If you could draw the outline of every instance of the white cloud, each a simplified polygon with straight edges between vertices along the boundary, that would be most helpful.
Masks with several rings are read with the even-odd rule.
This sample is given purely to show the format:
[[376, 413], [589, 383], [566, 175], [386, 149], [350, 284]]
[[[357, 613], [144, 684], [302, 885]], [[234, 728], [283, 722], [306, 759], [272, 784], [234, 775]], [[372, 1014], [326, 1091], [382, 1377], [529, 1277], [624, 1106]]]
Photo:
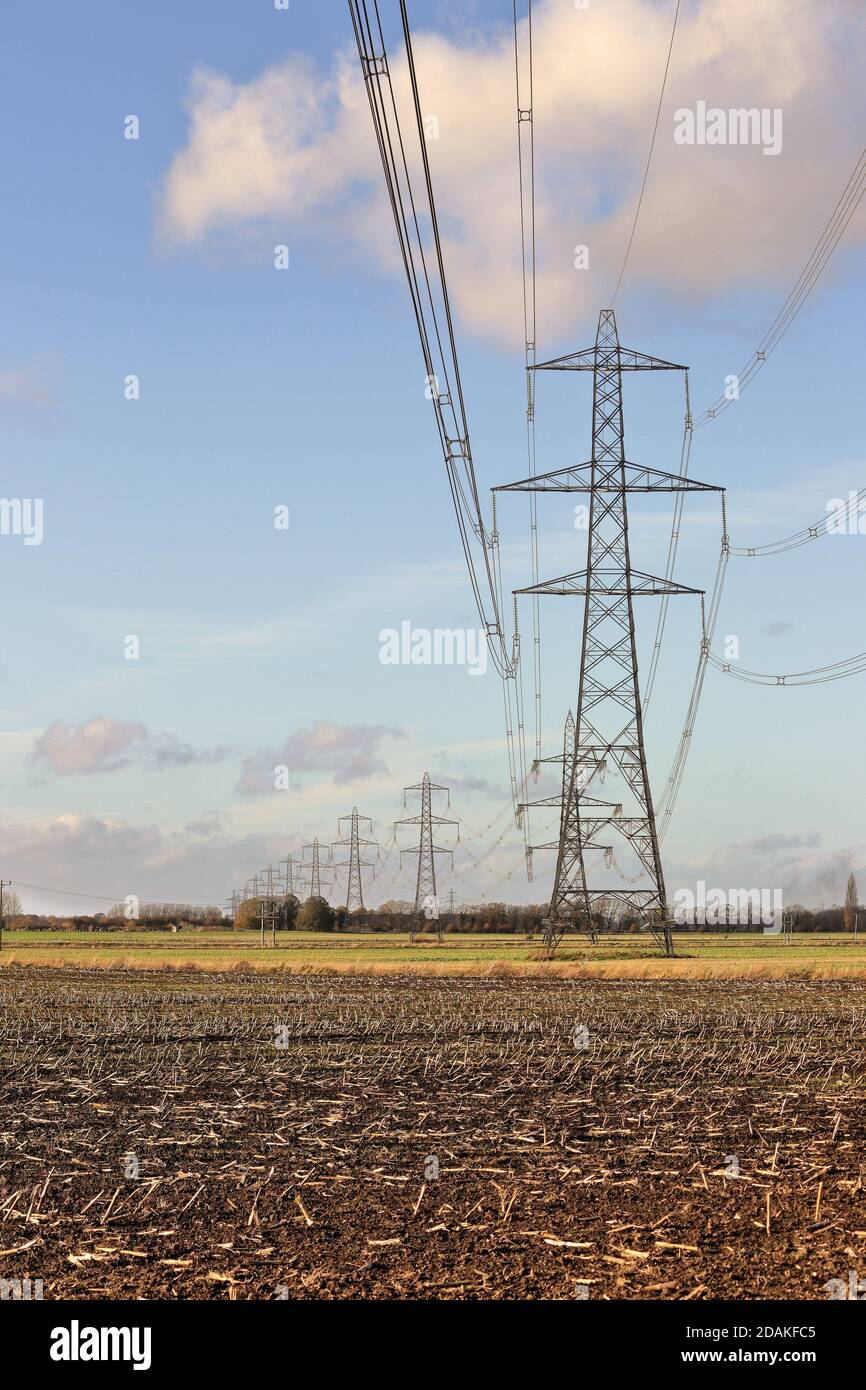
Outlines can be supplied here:
[[331, 774], [335, 783], [342, 784], [368, 779], [389, 772], [380, 751], [384, 740], [401, 736], [400, 731], [386, 726], [354, 725], [343, 726], [320, 720], [309, 729], [300, 729], [291, 734], [281, 746], [262, 750], [253, 756], [243, 760], [241, 777], [236, 791], [242, 796], [261, 796], [273, 791], [276, 766], [287, 766], [291, 777], [300, 772], [325, 772]]
[[231, 751], [227, 748], [199, 751], [166, 733], [150, 731], [145, 724], [120, 720], [100, 715], [78, 724], [56, 720], [38, 736], [31, 751], [31, 764], [42, 770], [49, 770], [60, 777], [118, 771], [136, 761], [143, 766], [160, 769], [221, 760]]
[[[58, 912], [106, 910], [108, 903], [99, 899], [121, 900], [130, 892], [145, 901], [219, 901], [265, 863], [286, 856], [286, 837], [282, 834], [232, 834], [222, 816], [210, 814], [182, 831], [149, 823], [139, 824], [87, 814], [69, 812], [48, 818], [15, 823], [5, 821], [1, 829], [9, 866], [6, 872], [14, 879], [26, 909]], [[57, 892], [38, 891], [25, 886], [32, 883], [45, 884]], [[297, 847], [298, 837], [292, 837], [288, 848]]]
[[[793, 7], [785, 0], [702, 0], [681, 15], [649, 185], [634, 248], [631, 276], [663, 290], [703, 296], [799, 271], [858, 154], [853, 134], [863, 98], [857, 67], [866, 16], [840, 0]], [[161, 233], [171, 242], [190, 243], [264, 219], [325, 235], [370, 263], [398, 272], [396, 245], [356, 56], [346, 48], [325, 72], [296, 54], [244, 84], [209, 69], [197, 69], [189, 89], [189, 138], [166, 172], [160, 212]], [[541, 341], [557, 345], [563, 332], [610, 294], [627, 240], [643, 169], [670, 31], [670, 10], [647, 0], [613, 0], [579, 12], [569, 0], [537, 4], [534, 21], [539, 325]], [[483, 37], [452, 38], [418, 31], [414, 46], [424, 112], [438, 115], [441, 137], [427, 146], [442, 218], [447, 273], [466, 326], [498, 343], [522, 341], [512, 40], [506, 26]], [[757, 146], [675, 146], [673, 112], [702, 99], [716, 106], [782, 108], [785, 147], [777, 158], [765, 159]], [[395, 45], [390, 59], [401, 112], [411, 111], [404, 66]], [[591, 272], [573, 269], [573, 247], [589, 245]], [[860, 213], [847, 237], [862, 237], [866, 220]]]
[[710, 886], [727, 890], [734, 888], [781, 888], [785, 904], [800, 902], [808, 905], [841, 903], [848, 874], [862, 862], [866, 848], [862, 845], [832, 849], [822, 846], [822, 836], [815, 832], [799, 834], [774, 833], [722, 846], [705, 856], [696, 856], [669, 867], [665, 874], [670, 899], [678, 886], [693, 887], [698, 878], [702, 879]]
[[60, 398], [57, 383], [60, 372], [60, 363], [54, 358], [47, 355], [24, 366], [0, 371], [0, 409], [5, 413], [14, 413], [26, 419], [35, 421], [56, 418], [60, 410]]

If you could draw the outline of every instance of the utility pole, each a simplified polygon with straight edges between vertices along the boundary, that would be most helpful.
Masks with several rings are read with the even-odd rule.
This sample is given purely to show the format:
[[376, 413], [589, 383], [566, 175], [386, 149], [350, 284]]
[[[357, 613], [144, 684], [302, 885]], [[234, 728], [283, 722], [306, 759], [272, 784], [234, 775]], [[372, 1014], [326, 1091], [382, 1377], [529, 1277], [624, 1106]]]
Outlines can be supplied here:
[[[674, 952], [645, 751], [633, 605], [635, 598], [653, 595], [664, 597], [702, 592], [634, 569], [630, 557], [627, 494], [723, 490], [690, 479], [627, 461], [624, 447], [622, 373], [634, 371], [687, 370], [679, 365], [620, 346], [613, 309], [600, 312], [595, 346], [532, 366], [533, 371], [585, 371], [593, 373], [592, 455], [589, 461], [506, 485], [494, 491], [547, 492], [585, 492], [590, 496], [586, 569], [515, 591], [519, 594], [584, 598], [579, 682], [573, 749], [565, 752], [560, 828], [554, 886], [544, 929], [550, 952], [570, 929], [593, 935], [593, 908], [605, 896], [650, 929], [667, 956]], [[590, 885], [586, 861], [592, 851], [610, 851], [600, 838], [614, 831], [629, 846], [632, 868], [617, 872], [617, 886]], [[622, 802], [603, 802], [593, 795], [608, 770], [624, 785]]]
[[[406, 794], [411, 791], [421, 793], [421, 814], [394, 822], [396, 826], [407, 824], [420, 826], [415, 898], [409, 925], [409, 939], [413, 942], [422, 919], [436, 920], [437, 940], [441, 943], [443, 939], [441, 928], [435, 876], [435, 854], [446, 853], [451, 855], [453, 864], [453, 850], [435, 846], [433, 842], [433, 825], [457, 825], [459, 838], [459, 822], [434, 815], [432, 809], [432, 791], [446, 791], [450, 810], [450, 792], [448, 788], [431, 783], [429, 773], [425, 772], [421, 783], [404, 788], [403, 803], [406, 807]], [[412, 849], [400, 849], [401, 863], [403, 854], [417, 852]]]
[[267, 899], [271, 933], [271, 946], [276, 947], [275, 931], [276, 913], [276, 903], [274, 893], [273, 869], [269, 863], [267, 870]]
[[7, 881], [0, 879], [0, 950], [2, 950], [2, 940], [4, 924], [3, 888], [11, 885], [11, 881]]
[[[338, 818], [338, 839], [332, 843], [331, 848], [349, 846], [349, 860], [339, 863], [334, 861], [334, 868], [349, 868], [346, 904], [347, 914], [356, 909], [363, 913], [364, 909], [362, 885], [362, 869], [366, 867], [373, 868], [372, 864], [361, 860], [361, 846], [368, 847], [375, 846], [378, 858], [379, 846], [376, 840], [362, 838], [359, 829], [361, 822], [368, 823], [372, 834], [372, 819], [360, 814], [355, 806], [349, 815]], [[349, 839], [345, 838], [341, 827], [346, 820], [351, 824]]]

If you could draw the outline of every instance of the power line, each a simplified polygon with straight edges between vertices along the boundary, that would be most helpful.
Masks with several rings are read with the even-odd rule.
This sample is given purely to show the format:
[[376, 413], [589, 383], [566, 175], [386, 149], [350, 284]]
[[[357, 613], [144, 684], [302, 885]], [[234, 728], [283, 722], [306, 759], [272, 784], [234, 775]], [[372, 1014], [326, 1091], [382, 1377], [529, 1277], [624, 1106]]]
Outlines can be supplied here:
[[695, 422], [695, 428], [701, 428], [729, 407], [773, 352], [793, 322], [821, 275], [866, 191], [866, 147], [863, 148], [853, 172], [802, 272], [765, 336], [737, 378], [737, 395], [722, 394]]
[[743, 682], [767, 686], [796, 686], [826, 683], [866, 672], [866, 651], [829, 665], [805, 671], [782, 674], [761, 673], [741, 668], [729, 661], [724, 660], [713, 653], [709, 653], [710, 664], [723, 673]]
[[657, 810], [660, 816], [659, 840], [663, 840], [667, 832], [683, 779], [704, 684], [711, 643], [719, 613], [727, 567], [729, 549], [724, 494], [722, 500], [722, 532], [720, 549], [708, 613], [703, 598], [701, 602], [701, 641], [696, 671], [686, 716], [674, 760]]
[[[866, 189], [866, 152], [865, 148], [800, 276], [762, 342], [738, 378], [738, 392], [754, 376], [785, 334], [825, 268]], [[822, 518], [816, 525], [760, 547], [731, 548], [723, 525], [722, 549], [714, 587], [710, 624], [704, 628], [701, 649], [688, 710], [668, 783], [659, 808], [662, 812], [660, 839], [664, 839], [682, 781], [710, 654], [709, 647], [722, 596], [728, 555], [748, 556], [782, 552], [810, 542], [828, 531], [830, 518]], [[724, 394], [695, 421], [692, 417], [687, 397], [685, 430], [681, 468], [687, 471], [693, 430], [715, 418], [733, 402]], [[678, 499], [673, 518], [666, 575], [672, 578], [677, 552], [682, 499]], [[650, 693], [655, 678], [666, 617], [665, 604], [659, 616], [651, 666]], [[845, 508], [845, 514], [866, 495], [864, 488]], [[844, 674], [857, 674], [854, 668]], [[785, 683], [773, 677], [773, 683]]]
[[[420, 342], [454, 509], [477, 609], [482, 620], [493, 663], [503, 682], [503, 696], [513, 808], [515, 813], [526, 777], [522, 688], [519, 667], [519, 633], [513, 633], [510, 652], [505, 639], [495, 516], [492, 534], [487, 531], [480, 507], [436, 209], [429, 165], [410, 28], [405, 0], [400, 0], [400, 11], [422, 174], [420, 199], [416, 197], [391, 78], [377, 0], [348, 0], [366, 90]], [[420, 226], [419, 207], [429, 225], [433, 253], [429, 262]], [[512, 700], [516, 706], [520, 768], [515, 757]], [[480, 563], [475, 566], [476, 543], [481, 547]]]
[[[661, 600], [654, 643], [644, 697], [644, 715], [646, 715], [656, 678], [668, 611], [668, 595], [664, 594]], [[680, 490], [676, 495], [664, 578], [667, 584], [673, 581], [686, 490]], [[690, 405], [688, 368], [684, 372], [685, 411], [679, 475], [683, 480], [688, 476], [693, 435], [693, 428]]]
[[782, 553], [809, 543], [830, 532], [830, 527], [846, 521], [853, 515], [857, 516], [866, 498], [866, 487], [851, 495], [844, 506], [822, 517], [813, 525], [772, 542], [750, 547], [731, 547], [730, 554], [742, 557], [754, 557]]
[[[385, 49], [378, 4], [349, 0], [363, 73], [429, 381], [435, 385], [433, 401], [452, 497], [472, 586], [496, 667], [502, 679], [512, 801], [517, 806], [520, 787], [527, 786], [519, 632], [516, 611], [510, 654], [505, 643], [499, 538], [494, 504], [492, 531], [486, 531], [479, 504], [435, 204], [425, 145], [416, 71], [405, 0], [399, 2], [434, 252], [434, 270], [428, 266]], [[527, 379], [527, 447], [530, 477], [535, 478], [534, 409], [536, 249], [531, 0], [527, 10], [529, 102], [525, 104], [522, 85], [517, 0], [513, 1], [521, 218], [525, 361]], [[739, 376], [739, 390], [746, 385], [784, 336], [824, 269], [866, 190], [866, 153], [865, 149], [808, 262], [761, 344]], [[826, 517], [816, 526], [763, 547], [731, 549], [723, 522], [722, 546], [708, 616], [703, 619], [701, 651], [686, 720], [664, 798], [662, 835], [667, 826], [683, 775], [720, 604], [728, 556], [776, 553], [810, 541], [829, 529]], [[649, 150], [629, 239], [613, 298], [619, 291], [627, 268], [647, 185], [672, 56], [680, 8], [677, 0]], [[680, 468], [680, 478], [687, 478], [693, 430], [719, 415], [733, 400], [725, 394], [696, 421], [691, 416], [686, 383], [686, 414]], [[536, 764], [541, 731], [540, 627], [533, 611]], [[673, 516], [664, 589], [673, 583], [683, 502], [680, 490]], [[646, 699], [653, 690], [665, 627], [668, 601], [662, 597]], [[530, 512], [534, 590], [537, 586], [537, 514]], [[484, 575], [475, 566], [472, 535], [481, 543]], [[857, 657], [836, 665], [853, 675]], [[512, 697], [517, 710], [517, 757], [512, 714]], [[376, 45], [369, 13], [375, 14]], [[393, 138], [387, 110], [393, 111]], [[440, 327], [437, 300], [444, 316]]]
[[[123, 903], [127, 897], [138, 897], [128, 892], [109, 895], [102, 893], [81, 891], [46, 885], [39, 885], [21, 880], [10, 880], [11, 884], [17, 888], [25, 888], [35, 891], [53, 893], [61, 896], [108, 902], [113, 905]], [[163, 900], [139, 900], [139, 904], [142, 908], [164, 906], [171, 908], [204, 908], [217, 906], [213, 903], [201, 904], [186, 902], [167, 902]]]
[[113, 903], [122, 902], [128, 894], [119, 894], [109, 895], [85, 892], [34, 884], [19, 880], [12, 880], [16, 887], [23, 887], [37, 891], [50, 892], [72, 897], [78, 897], [106, 901]]
[[681, 0], [677, 0], [663, 77], [651, 140], [635, 215], [618, 280], [610, 302], [613, 307], [626, 270], [647, 183], [660, 117], [662, 105], [670, 64]]
[[[529, 476], [534, 476], [536, 468], [534, 366], [536, 359], [537, 328], [535, 183], [534, 142], [534, 100], [532, 0], [527, 0], [527, 52], [528, 106], [522, 95], [519, 28], [517, 10], [517, 0], [513, 0], [514, 51], [515, 59], [515, 90], [517, 109], [517, 147], [520, 202], [521, 262], [523, 285], [524, 355], [526, 386], [526, 443]], [[540, 759], [542, 719], [540, 627], [540, 605], [538, 595], [533, 595], [532, 610], [535, 747], [535, 759]], [[533, 492], [529, 496], [532, 583], [537, 586], [539, 576], [537, 498]]]
[[[478, 502], [464, 403], [439, 239], [438, 222], [432, 195], [407, 17], [401, 5], [407, 44], [407, 57], [418, 126], [419, 143], [438, 274], [436, 297], [427, 261], [396, 101], [392, 87], [378, 6], [374, 0], [375, 34], [366, 0], [348, 0], [371, 113], [419, 335], [454, 507], [476, 604], [498, 669], [507, 668], [487, 545], [488, 540]], [[489, 596], [495, 616], [491, 623], [472, 553], [471, 532], [481, 541]], [[445, 317], [449, 350], [446, 354], [435, 300], [437, 296]], [[472, 503], [466, 498], [460, 464], [472, 497]], [[499, 637], [500, 650], [491, 639]]]

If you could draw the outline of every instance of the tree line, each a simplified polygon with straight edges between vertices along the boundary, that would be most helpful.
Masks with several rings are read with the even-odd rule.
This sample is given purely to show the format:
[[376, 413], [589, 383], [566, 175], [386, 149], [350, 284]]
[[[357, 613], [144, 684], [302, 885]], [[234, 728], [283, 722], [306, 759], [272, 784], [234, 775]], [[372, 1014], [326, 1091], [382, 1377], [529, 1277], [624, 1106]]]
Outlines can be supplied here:
[[[252, 897], [239, 902], [233, 921], [220, 907], [170, 903], [142, 903], [131, 919], [127, 903], [116, 903], [108, 912], [69, 916], [23, 913], [17, 893], [6, 891], [3, 900], [4, 927], [24, 930], [117, 931], [219, 928], [238, 931], [260, 929], [264, 904], [266, 930], [272, 925], [268, 900]], [[344, 906], [334, 907], [321, 897], [311, 897], [302, 902], [295, 894], [273, 899], [274, 929], [280, 931], [330, 932], [362, 929], [380, 933], [407, 931], [413, 906], [404, 900], [389, 900], [374, 909], [348, 913]], [[530, 939], [542, 933], [548, 904], [514, 905], [503, 901], [461, 906], [439, 912], [439, 917], [422, 918], [417, 928], [420, 933], [442, 931], [448, 934], [521, 934]], [[860, 909], [855, 876], [849, 875], [843, 904], [812, 908], [797, 903], [784, 908], [783, 924], [796, 932], [851, 932], [861, 923], [866, 931], [866, 909]], [[639, 922], [612, 902], [599, 904], [593, 915], [597, 930], [602, 933], [637, 933], [642, 929]], [[761, 930], [761, 925], [748, 912], [746, 919], [688, 923], [681, 929], [701, 933]]]

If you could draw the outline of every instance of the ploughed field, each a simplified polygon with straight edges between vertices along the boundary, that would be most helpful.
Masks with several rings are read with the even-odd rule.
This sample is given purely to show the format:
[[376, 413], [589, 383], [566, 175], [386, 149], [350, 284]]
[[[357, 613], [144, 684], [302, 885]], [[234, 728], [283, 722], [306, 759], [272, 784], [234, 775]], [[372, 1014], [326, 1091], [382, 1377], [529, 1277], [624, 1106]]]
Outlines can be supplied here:
[[828, 1282], [866, 1274], [866, 1054], [866, 981], [631, 981], [351, 975], [317, 976], [9, 967], [0, 973], [0, 1279], [43, 1279], [44, 1298], [471, 1298], [826, 1299]]

